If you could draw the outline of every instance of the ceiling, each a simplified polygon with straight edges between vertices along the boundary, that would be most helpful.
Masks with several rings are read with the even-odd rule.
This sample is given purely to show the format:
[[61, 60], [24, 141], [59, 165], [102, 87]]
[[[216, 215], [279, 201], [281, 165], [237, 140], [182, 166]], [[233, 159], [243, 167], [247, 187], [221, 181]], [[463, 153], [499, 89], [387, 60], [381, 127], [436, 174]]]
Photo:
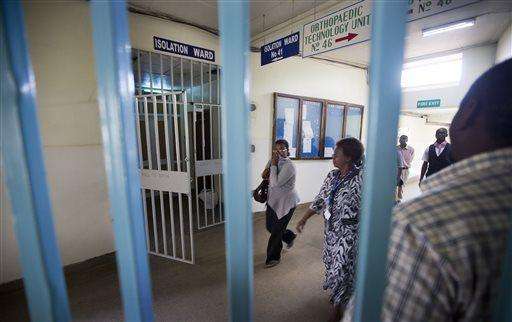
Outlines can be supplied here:
[[[292, 22], [292, 18], [304, 13], [329, 1], [326, 0], [299, 0], [293, 1], [287, 0], [283, 1], [267, 0], [251, 0], [250, 5], [251, 37], [267, 29], [285, 22], [289, 20]], [[142, 1], [128, 1], [130, 5], [153, 12], [162, 13], [194, 23], [211, 29], [218, 30], [217, 0], [188, 0], [190, 1], [176, 0], [165, 1], [159, 0], [152, 0]]]
[[[465, 7], [438, 14], [430, 17], [407, 23], [407, 32], [405, 42], [405, 58], [409, 59], [485, 44], [496, 43], [504, 30], [512, 23], [512, 1], [483, 1]], [[340, 49], [321, 55], [321, 57], [338, 60], [367, 65], [370, 59], [370, 42], [364, 43]], [[468, 19], [476, 16], [476, 22], [474, 26], [467, 28], [448, 32], [424, 38], [422, 36], [422, 29], [440, 26], [452, 22]]]
[[[408, 23], [405, 47], [405, 58], [409, 59], [484, 44], [495, 43], [506, 28], [512, 21], [512, 0], [482, 0], [480, 2]], [[250, 6], [251, 37], [255, 36], [274, 27], [276, 31], [287, 28], [287, 23], [294, 24], [293, 18], [316, 8], [326, 9], [339, 7], [341, 1], [309, 0], [282, 1], [262, 0], [252, 0]], [[218, 29], [217, 0], [198, 0], [182, 1], [178, 0], [168, 1], [148, 0], [150, 1], [129, 1], [129, 5], [145, 11], [162, 14], [186, 21], [214, 32]], [[370, 52], [370, 42], [366, 42], [319, 55], [319, 57], [366, 66], [369, 62]], [[476, 17], [476, 24], [469, 28], [449, 32], [425, 38], [422, 37], [421, 29], [439, 26], [447, 23]]]

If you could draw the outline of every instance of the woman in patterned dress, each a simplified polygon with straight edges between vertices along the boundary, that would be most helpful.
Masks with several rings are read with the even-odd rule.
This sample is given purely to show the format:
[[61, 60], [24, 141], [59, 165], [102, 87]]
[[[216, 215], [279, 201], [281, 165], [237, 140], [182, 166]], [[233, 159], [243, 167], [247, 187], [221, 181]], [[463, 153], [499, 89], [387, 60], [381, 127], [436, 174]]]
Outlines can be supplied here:
[[329, 321], [338, 321], [342, 318], [345, 307], [354, 291], [357, 249], [358, 245], [358, 227], [362, 188], [362, 161], [364, 149], [360, 141], [354, 138], [346, 138], [337, 142], [333, 158], [333, 163], [336, 168], [329, 173], [322, 186], [319, 193], [315, 198], [307, 212], [298, 223], [296, 228], [299, 233], [303, 230], [308, 219], [315, 214], [324, 214], [325, 220], [325, 236], [323, 258], [326, 270], [323, 288], [333, 290], [330, 299], [332, 307]]

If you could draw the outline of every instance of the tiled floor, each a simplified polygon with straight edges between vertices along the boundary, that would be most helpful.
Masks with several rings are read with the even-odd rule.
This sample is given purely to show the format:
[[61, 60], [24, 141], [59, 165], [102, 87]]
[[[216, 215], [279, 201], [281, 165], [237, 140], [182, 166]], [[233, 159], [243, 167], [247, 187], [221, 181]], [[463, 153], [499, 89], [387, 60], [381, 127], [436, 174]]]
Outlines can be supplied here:
[[[254, 321], [325, 321], [327, 317], [328, 304], [328, 293], [322, 290], [323, 274], [322, 252], [323, 242], [323, 222], [321, 217], [313, 217], [291, 250], [284, 250], [281, 264], [271, 269], [264, 269], [265, 252], [268, 235], [264, 226], [264, 216], [258, 215], [254, 221]], [[153, 290], [153, 309], [157, 321], [227, 321], [228, 316], [227, 312], [224, 235], [224, 226], [219, 226], [196, 234], [197, 256], [197, 265], [192, 265], [174, 262], [167, 259], [150, 256]], [[76, 321], [123, 321], [123, 314], [114, 255], [107, 255], [97, 261], [94, 266], [86, 271], [71, 273], [68, 277], [68, 289], [73, 318]], [[29, 321], [24, 293], [19, 291], [14, 293], [0, 294], [0, 321]], [[420, 193], [416, 182], [411, 182], [405, 188], [404, 201]], [[291, 228], [299, 220], [304, 210], [298, 210], [291, 222]]]

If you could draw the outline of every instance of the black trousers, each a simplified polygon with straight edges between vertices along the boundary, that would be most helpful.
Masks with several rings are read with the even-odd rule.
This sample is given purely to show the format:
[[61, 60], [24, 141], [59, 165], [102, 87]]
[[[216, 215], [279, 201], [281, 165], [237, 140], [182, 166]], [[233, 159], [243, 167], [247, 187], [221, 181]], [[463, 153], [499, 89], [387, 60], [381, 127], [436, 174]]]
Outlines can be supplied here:
[[277, 215], [271, 207], [267, 205], [266, 216], [266, 228], [271, 235], [268, 242], [267, 251], [267, 256], [266, 261], [267, 263], [272, 260], [280, 260], [281, 252], [283, 245], [283, 241], [288, 244], [292, 242], [296, 238], [296, 234], [292, 231], [286, 228], [289, 222], [293, 215], [295, 208], [291, 209], [288, 214], [280, 219], [278, 219]]

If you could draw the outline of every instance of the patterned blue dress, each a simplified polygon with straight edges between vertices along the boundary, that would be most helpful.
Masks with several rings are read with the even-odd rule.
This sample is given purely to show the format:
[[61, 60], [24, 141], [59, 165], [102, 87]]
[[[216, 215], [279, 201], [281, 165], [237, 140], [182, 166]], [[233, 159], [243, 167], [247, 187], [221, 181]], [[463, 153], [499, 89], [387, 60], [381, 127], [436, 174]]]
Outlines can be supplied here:
[[352, 295], [354, 290], [357, 250], [358, 246], [358, 227], [362, 188], [362, 166], [355, 166], [342, 178], [337, 168], [329, 173], [322, 186], [319, 193], [312, 202], [310, 209], [322, 215], [328, 209], [331, 215], [329, 219], [325, 219], [325, 236], [323, 258], [326, 270], [325, 275], [324, 290], [332, 289], [330, 300], [334, 305], [346, 305]]

